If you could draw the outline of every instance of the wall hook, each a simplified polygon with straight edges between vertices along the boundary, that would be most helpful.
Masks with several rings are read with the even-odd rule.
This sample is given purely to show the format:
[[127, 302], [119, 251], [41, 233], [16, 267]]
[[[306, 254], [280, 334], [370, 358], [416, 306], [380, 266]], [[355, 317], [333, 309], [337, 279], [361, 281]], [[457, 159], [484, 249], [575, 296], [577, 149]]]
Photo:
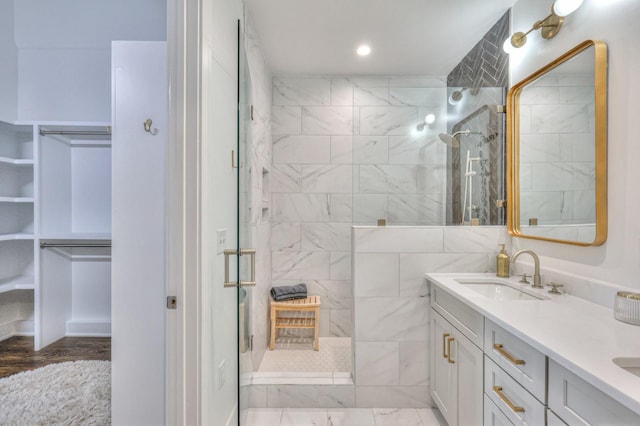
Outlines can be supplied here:
[[144, 129], [147, 133], [151, 133], [150, 134], [155, 136], [158, 132], [158, 129], [156, 128], [151, 129], [152, 123], [152, 119], [150, 118], [143, 123]]

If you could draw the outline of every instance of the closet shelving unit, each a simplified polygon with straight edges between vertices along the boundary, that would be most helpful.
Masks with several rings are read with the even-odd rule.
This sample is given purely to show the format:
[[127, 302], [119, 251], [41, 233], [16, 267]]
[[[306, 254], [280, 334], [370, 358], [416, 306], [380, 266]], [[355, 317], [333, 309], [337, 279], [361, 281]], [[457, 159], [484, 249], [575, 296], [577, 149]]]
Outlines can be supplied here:
[[34, 206], [35, 202], [34, 193], [34, 147], [32, 126], [26, 125], [18, 126], [8, 123], [0, 122], [0, 293], [16, 290], [34, 290], [35, 286], [34, 261]]
[[93, 122], [34, 122], [0, 123], [0, 260], [0, 293], [15, 290], [34, 291], [33, 333], [36, 351], [66, 335], [108, 335], [110, 331], [110, 254], [111, 232], [111, 139], [109, 123]]

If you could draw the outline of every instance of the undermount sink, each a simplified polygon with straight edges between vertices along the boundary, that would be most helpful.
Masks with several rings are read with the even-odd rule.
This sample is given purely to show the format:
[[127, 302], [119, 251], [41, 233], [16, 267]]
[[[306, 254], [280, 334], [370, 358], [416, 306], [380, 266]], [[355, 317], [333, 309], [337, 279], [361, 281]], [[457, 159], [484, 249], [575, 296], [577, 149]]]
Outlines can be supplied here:
[[544, 296], [531, 292], [527, 291], [523, 288], [518, 288], [511, 285], [509, 283], [496, 280], [456, 279], [457, 282], [487, 298], [498, 301], [515, 300], [548, 300]]
[[619, 358], [615, 358], [612, 360], [616, 365], [625, 370], [639, 377], [640, 377], [640, 358], [625, 358], [621, 357]]

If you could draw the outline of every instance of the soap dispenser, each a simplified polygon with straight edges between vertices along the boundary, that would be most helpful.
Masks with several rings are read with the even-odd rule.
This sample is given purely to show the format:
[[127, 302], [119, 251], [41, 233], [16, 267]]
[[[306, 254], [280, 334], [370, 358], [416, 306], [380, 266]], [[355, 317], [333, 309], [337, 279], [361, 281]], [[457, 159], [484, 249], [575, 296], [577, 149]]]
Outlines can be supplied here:
[[510, 262], [510, 258], [505, 249], [505, 244], [500, 244], [501, 250], [496, 259], [496, 271], [497, 271], [496, 275], [499, 277], [509, 278]]

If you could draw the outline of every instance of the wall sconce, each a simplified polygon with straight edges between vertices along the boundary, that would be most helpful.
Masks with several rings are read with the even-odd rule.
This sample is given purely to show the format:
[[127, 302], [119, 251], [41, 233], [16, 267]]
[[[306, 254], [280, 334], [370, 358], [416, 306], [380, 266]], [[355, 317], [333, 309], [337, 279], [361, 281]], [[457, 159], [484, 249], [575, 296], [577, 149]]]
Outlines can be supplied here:
[[417, 132], [418, 131], [422, 131], [425, 127], [430, 125], [430, 124], [434, 123], [436, 118], [434, 114], [427, 114], [423, 122], [419, 123], [416, 127]]
[[584, 0], [556, 0], [552, 6], [550, 15], [534, 23], [531, 29], [526, 32], [516, 32], [504, 42], [503, 49], [508, 53], [514, 48], [520, 48], [526, 43], [528, 34], [535, 30], [541, 30], [541, 36], [545, 39], [550, 39], [554, 37], [559, 33], [564, 21], [564, 17], [570, 14], [579, 8]]

